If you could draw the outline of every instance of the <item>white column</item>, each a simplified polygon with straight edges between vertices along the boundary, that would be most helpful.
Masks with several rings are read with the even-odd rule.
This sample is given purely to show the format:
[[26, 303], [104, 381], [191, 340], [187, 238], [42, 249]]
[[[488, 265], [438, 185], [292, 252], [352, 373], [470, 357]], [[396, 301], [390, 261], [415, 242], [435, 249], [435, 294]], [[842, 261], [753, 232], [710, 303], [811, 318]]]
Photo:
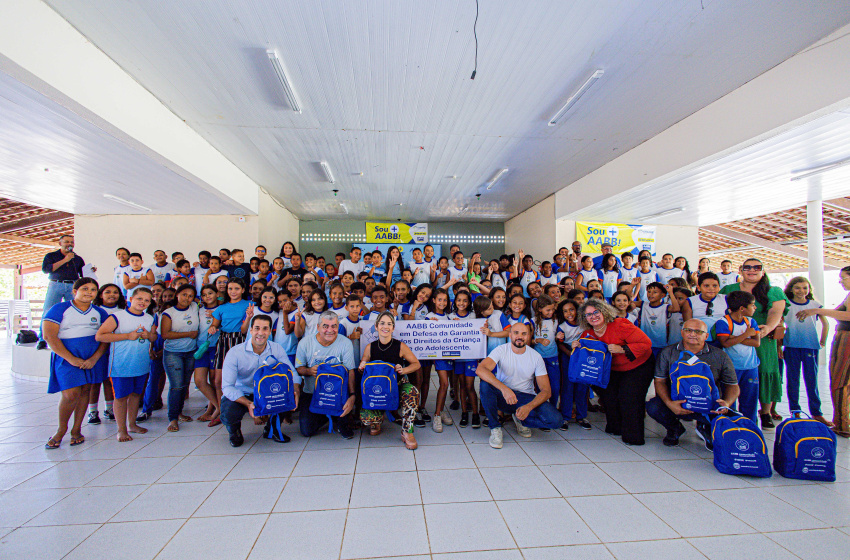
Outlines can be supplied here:
[[[807, 224], [809, 279], [814, 293], [820, 301], [824, 302], [825, 295], [824, 274], [824, 252], [823, 229], [823, 214], [822, 199], [807, 201]], [[819, 358], [819, 366], [825, 367], [827, 352], [821, 351]]]

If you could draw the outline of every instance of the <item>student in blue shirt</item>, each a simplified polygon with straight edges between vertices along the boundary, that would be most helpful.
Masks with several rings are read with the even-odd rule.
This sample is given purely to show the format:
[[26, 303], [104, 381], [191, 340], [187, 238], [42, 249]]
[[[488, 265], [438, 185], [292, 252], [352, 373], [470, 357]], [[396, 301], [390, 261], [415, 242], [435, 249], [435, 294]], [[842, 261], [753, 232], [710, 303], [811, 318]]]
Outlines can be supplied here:
[[133, 441], [129, 432], [143, 434], [148, 430], [137, 425], [137, 415], [142, 393], [144, 393], [151, 367], [149, 352], [150, 343], [157, 339], [157, 325], [154, 317], [146, 312], [152, 300], [152, 293], [146, 287], [138, 287], [133, 293], [127, 309], [116, 311], [103, 322], [96, 335], [98, 341], [110, 344], [109, 372], [115, 396], [114, 410], [118, 431], [117, 437], [119, 442]]
[[534, 349], [540, 354], [543, 359], [550, 382], [552, 394], [549, 400], [552, 405], [557, 407], [561, 388], [557, 341], [558, 322], [555, 317], [556, 302], [546, 295], [542, 295], [534, 301], [535, 317], [532, 338]]
[[[219, 339], [217, 343], [215, 361], [213, 365], [216, 390], [219, 403], [221, 398], [221, 382], [222, 368], [226, 354], [232, 347], [245, 342], [248, 325], [254, 310], [253, 303], [245, 299], [246, 288], [240, 279], [230, 279], [227, 284], [227, 292], [228, 302], [215, 308], [213, 312], [213, 324], [208, 330], [209, 335], [214, 335], [220, 331]], [[220, 418], [215, 418], [210, 423], [210, 427], [220, 424]]]
[[738, 408], [742, 414], [754, 422], [758, 422], [759, 404], [759, 359], [755, 349], [760, 346], [761, 334], [758, 325], [752, 317], [756, 309], [754, 296], [749, 292], [736, 291], [726, 294], [727, 314], [714, 325], [715, 337], [731, 359], [736, 371], [740, 392], [738, 400]]
[[80, 278], [72, 285], [72, 300], [55, 304], [45, 314], [42, 326], [44, 336], [52, 352], [48, 393], [62, 392], [59, 404], [59, 425], [56, 432], [44, 446], [48, 449], [58, 449], [68, 428], [68, 423], [73, 413], [74, 421], [71, 430], [71, 446], [79, 445], [85, 441], [81, 429], [89, 399], [90, 384], [97, 381], [103, 374], [96, 369], [98, 362], [107, 349], [107, 344], [100, 343], [95, 339], [98, 328], [107, 317], [104, 311], [92, 303], [97, 296], [98, 286], [92, 278]]

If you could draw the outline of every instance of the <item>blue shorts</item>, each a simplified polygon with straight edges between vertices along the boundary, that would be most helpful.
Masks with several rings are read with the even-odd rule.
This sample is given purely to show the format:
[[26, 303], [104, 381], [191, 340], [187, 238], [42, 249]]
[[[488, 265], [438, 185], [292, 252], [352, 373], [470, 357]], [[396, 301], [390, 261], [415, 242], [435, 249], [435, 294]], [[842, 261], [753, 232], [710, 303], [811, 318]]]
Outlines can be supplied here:
[[467, 377], [475, 377], [477, 368], [478, 362], [477, 360], [454, 360], [454, 373], [458, 375], [463, 375]]
[[143, 375], [128, 377], [111, 377], [115, 399], [121, 399], [135, 393], [140, 395], [144, 394], [148, 378], [148, 374], [143, 374]]
[[438, 359], [434, 361], [434, 368], [439, 371], [447, 371], [452, 372], [454, 369], [454, 365], [452, 360], [444, 360]]
[[194, 365], [195, 368], [212, 368], [214, 362], [216, 351], [215, 345], [211, 345], [204, 354], [200, 358], [195, 360]]

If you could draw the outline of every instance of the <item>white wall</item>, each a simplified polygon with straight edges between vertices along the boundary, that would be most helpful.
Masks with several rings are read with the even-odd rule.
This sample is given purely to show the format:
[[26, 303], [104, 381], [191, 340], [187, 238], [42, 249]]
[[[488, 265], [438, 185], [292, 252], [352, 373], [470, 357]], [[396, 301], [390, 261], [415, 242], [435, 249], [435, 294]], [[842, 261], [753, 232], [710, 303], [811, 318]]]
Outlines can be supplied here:
[[537, 261], [550, 260], [556, 251], [555, 199], [553, 195], [511, 219], [505, 223], [505, 248], [507, 254], [515, 253], [521, 249], [527, 254], [531, 254]]
[[284, 241], [290, 241], [295, 244], [297, 250], [299, 246], [299, 220], [285, 208], [281, 206], [269, 195], [260, 190], [259, 199], [258, 234], [259, 242], [266, 246], [269, 256], [273, 257], [278, 255]]
[[224, 215], [76, 215], [75, 220], [75, 250], [85, 261], [98, 266], [98, 277], [101, 283], [111, 281], [113, 268], [117, 263], [114, 250], [122, 246], [141, 254], [146, 264], [153, 264], [153, 251], [163, 249], [170, 256], [173, 251], [182, 251], [190, 261], [195, 261], [200, 250], [208, 250], [215, 255], [220, 248], [242, 248], [250, 259], [258, 242], [259, 218], [255, 216], [244, 216], [244, 222], [239, 221], [240, 216]]

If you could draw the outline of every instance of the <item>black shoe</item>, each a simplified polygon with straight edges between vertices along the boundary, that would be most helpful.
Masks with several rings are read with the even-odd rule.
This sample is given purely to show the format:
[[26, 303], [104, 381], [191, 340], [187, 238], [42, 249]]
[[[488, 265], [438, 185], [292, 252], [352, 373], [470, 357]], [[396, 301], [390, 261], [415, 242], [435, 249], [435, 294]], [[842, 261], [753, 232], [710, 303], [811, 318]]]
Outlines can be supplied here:
[[234, 433], [230, 434], [229, 439], [230, 445], [235, 448], [240, 447], [244, 442], [244, 438], [242, 434], [241, 429], [237, 429]]
[[104, 418], [108, 420], [114, 421], [115, 417], [113, 411], [110, 409], [106, 409], [104, 412]]
[[36, 349], [39, 350], [44, 350], [48, 348], [47, 342], [43, 340], [39, 340], [36, 345]]
[[454, 399], [451, 403], [449, 408], [452, 410], [458, 410], [460, 409], [460, 405], [459, 401], [455, 400]]
[[291, 441], [291, 440], [290, 436], [281, 433], [279, 438], [276, 434], [272, 437], [273, 441], [277, 442], [278, 443], [287, 443]]
[[346, 421], [334, 426], [334, 431], [340, 435], [344, 440], [353, 439], [354, 435], [353, 429], [351, 427]]
[[97, 410], [93, 410], [95, 411], [90, 411], [88, 415], [88, 424], [98, 425], [102, 423]]
[[471, 427], [474, 429], [479, 429], [481, 426], [481, 418], [479, 414], [472, 414]]
[[136, 423], [141, 423], [146, 421], [152, 417], [152, 413], [147, 413], [143, 412], [137, 416]]
[[421, 417], [423, 421], [427, 423], [432, 421], [432, 417], [428, 414], [426, 410], [424, 408], [420, 410]]
[[485, 427], [489, 427], [489, 420], [487, 416], [485, 415], [482, 420], [482, 425]]
[[164, 405], [163, 401], [161, 400], [157, 400], [154, 405], [153, 408], [153, 410], [159, 410], [163, 409]]
[[551, 429], [547, 428], [539, 428], [540, 431], [546, 433], [551, 432]]
[[559, 429], [559, 430], [564, 431], [568, 431], [569, 428], [569, 424], [566, 420], [561, 426]]
[[415, 427], [419, 428], [423, 428], [426, 427], [426, 423], [423, 418], [421, 414], [417, 412], [413, 423]]
[[590, 430], [592, 429], [592, 425], [585, 419], [580, 419], [582, 420], [577, 420], [576, 423], [582, 428], [586, 430]]
[[469, 413], [467, 412], [462, 412], [461, 415], [461, 419], [459, 423], [459, 427], [463, 428], [467, 427], [469, 424]]
[[699, 438], [704, 442], [705, 448], [709, 451], [713, 451], [713, 446], [710, 425], [702, 424], [698, 422], [696, 424], [696, 433]]
[[678, 446], [679, 439], [686, 431], [685, 427], [680, 423], [682, 422], [677, 422], [677, 426], [675, 428], [667, 430], [667, 435], [663, 439], [663, 443], [665, 446], [672, 447]]
[[762, 429], [766, 429], [770, 428], [771, 429], [775, 428], [775, 426], [770, 415], [771, 414], [760, 414], [761, 424]]

